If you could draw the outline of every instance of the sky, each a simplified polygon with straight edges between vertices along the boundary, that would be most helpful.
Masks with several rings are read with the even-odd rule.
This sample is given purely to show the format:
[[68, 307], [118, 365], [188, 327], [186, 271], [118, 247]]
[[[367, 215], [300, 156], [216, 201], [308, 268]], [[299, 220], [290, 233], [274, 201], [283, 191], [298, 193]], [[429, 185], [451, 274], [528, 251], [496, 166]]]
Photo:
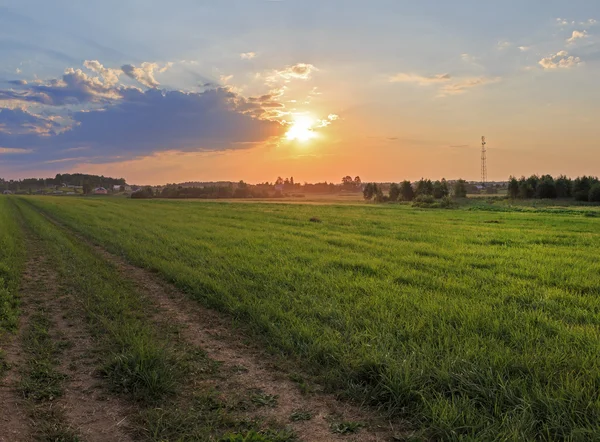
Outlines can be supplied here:
[[479, 180], [481, 136], [487, 136], [489, 181], [530, 174], [599, 175], [600, 157], [600, 2], [593, 0], [507, 0], [500, 2], [473, 0], [180, 0], [76, 2], [69, 0], [0, 0], [0, 177], [12, 179], [78, 172], [126, 178], [129, 183], [156, 184], [190, 181], [243, 180], [254, 184], [292, 175], [296, 182], [339, 181], [344, 175], [359, 176], [365, 181], [415, 180], [422, 177]]

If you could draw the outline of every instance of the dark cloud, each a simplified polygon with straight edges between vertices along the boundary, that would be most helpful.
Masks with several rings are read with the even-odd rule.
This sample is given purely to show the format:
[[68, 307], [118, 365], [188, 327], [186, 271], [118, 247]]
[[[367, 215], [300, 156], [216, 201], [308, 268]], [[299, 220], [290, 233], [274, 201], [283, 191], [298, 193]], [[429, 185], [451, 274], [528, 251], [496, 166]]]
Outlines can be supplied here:
[[21, 109], [6, 109], [0, 109], [0, 140], [4, 134], [5, 137], [29, 134], [36, 134], [40, 136], [45, 135], [55, 135], [60, 128], [60, 124], [50, 119], [35, 115]]
[[14, 90], [0, 90], [0, 107], [3, 101], [18, 101], [26, 104], [33, 103], [54, 106], [59, 106], [106, 102], [120, 97], [119, 89], [114, 87], [110, 84], [102, 82], [99, 78], [89, 76], [79, 69], [68, 68], [65, 72], [61, 79], [54, 79], [42, 84], [20, 84], [21, 87]]
[[[247, 99], [226, 88], [217, 88], [198, 93], [152, 89], [144, 91], [134, 88], [107, 89], [96, 79], [87, 79], [75, 70], [66, 75], [75, 75], [78, 79], [62, 80], [60, 85], [29, 88], [21, 91], [22, 97], [44, 95], [53, 104], [66, 103], [75, 98], [77, 102], [94, 100], [98, 95], [119, 94], [107, 107], [72, 113], [73, 126], [69, 130], [57, 133], [47, 129], [45, 135], [33, 130], [17, 133], [0, 130], [0, 147], [32, 150], [31, 154], [15, 156], [14, 161], [26, 161], [39, 163], [65, 160], [65, 151], [77, 149], [81, 152], [76, 161], [107, 162], [133, 158], [167, 150], [184, 151], [211, 151], [241, 148], [268, 140], [271, 136], [282, 135], [285, 128], [277, 122], [265, 119], [269, 111], [265, 106], [274, 106], [274, 102]], [[27, 118], [35, 117], [27, 123], [30, 127], [47, 127], [48, 120], [28, 114]], [[18, 117], [11, 115], [11, 128], [18, 124]], [[27, 116], [19, 115], [23, 122]], [[64, 94], [57, 93], [64, 90]]]

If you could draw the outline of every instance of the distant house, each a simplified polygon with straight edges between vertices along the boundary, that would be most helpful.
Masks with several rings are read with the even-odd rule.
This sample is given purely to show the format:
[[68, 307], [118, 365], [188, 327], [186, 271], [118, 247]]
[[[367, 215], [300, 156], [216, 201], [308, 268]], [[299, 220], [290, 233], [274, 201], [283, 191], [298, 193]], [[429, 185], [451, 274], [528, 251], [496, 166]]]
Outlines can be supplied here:
[[9, 190], [6, 190], [4, 191], [3, 192], [4, 195], [9, 195], [13, 194], [13, 192]]
[[98, 187], [93, 190], [93, 194], [98, 195], [106, 195], [108, 194], [108, 190], [106, 188], [102, 187]]

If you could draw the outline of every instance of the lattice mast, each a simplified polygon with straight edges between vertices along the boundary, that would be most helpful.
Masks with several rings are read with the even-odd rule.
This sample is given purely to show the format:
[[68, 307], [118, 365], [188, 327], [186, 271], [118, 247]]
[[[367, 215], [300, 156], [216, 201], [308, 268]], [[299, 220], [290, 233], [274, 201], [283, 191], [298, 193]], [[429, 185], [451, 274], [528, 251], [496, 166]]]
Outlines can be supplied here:
[[481, 161], [481, 182], [483, 187], [485, 187], [487, 182], [487, 168], [486, 147], [486, 137], [482, 135], [481, 141], [482, 139]]

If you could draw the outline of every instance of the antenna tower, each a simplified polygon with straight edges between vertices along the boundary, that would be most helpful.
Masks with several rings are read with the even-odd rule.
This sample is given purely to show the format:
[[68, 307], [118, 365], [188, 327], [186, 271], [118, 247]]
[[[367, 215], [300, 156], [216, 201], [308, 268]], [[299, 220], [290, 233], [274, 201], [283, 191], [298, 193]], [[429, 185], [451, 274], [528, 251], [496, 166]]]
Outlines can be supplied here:
[[487, 168], [486, 147], [486, 140], [485, 136], [482, 136], [481, 164], [481, 182], [483, 187], [485, 187], [487, 182]]

